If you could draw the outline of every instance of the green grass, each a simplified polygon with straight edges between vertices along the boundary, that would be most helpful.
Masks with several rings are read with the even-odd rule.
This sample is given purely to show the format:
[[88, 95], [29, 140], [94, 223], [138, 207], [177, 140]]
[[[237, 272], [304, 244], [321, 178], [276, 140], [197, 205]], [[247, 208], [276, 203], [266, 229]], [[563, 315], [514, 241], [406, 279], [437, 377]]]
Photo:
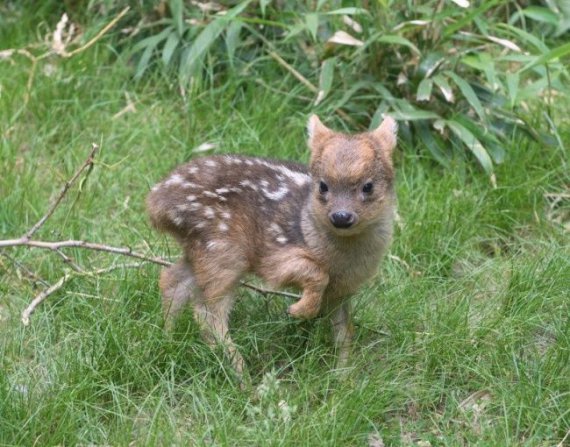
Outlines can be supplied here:
[[[544, 148], [514, 137], [506, 148], [507, 158], [496, 170], [498, 188], [492, 189], [487, 176], [462, 160], [446, 171], [411, 148], [400, 148], [397, 159], [400, 222], [389, 257], [382, 264], [379, 277], [355, 298], [356, 340], [352, 360], [354, 369], [344, 377], [335, 372], [328, 325], [324, 320], [301, 324], [285, 317], [286, 301], [278, 297], [268, 300], [244, 290], [232, 318], [232, 332], [243, 353], [252, 376], [254, 391], [242, 392], [232, 379], [227, 361], [204, 345], [188, 312], [171, 337], [163, 334], [155, 265], [91, 278], [76, 278], [38, 308], [29, 327], [21, 326], [20, 313], [43, 286], [33, 284], [13, 262], [0, 255], [0, 445], [72, 445], [76, 444], [149, 445], [367, 445], [370, 436], [384, 439], [385, 445], [505, 445], [550, 446], [560, 442], [570, 428], [570, 244], [563, 226], [553, 221], [545, 193], [569, 191], [568, 153], [562, 148]], [[304, 93], [297, 83], [269, 61], [254, 68], [273, 90], [238, 76], [223, 86], [181, 98], [176, 85], [159, 77], [134, 84], [130, 67], [102, 43], [70, 60], [49, 59], [39, 66], [29, 104], [20, 112], [30, 63], [23, 59], [0, 63], [0, 237], [18, 237], [40, 217], [65, 180], [82, 163], [94, 141], [102, 146], [94, 170], [79, 191], [76, 187], [37, 237], [45, 239], [81, 238], [116, 245], [127, 245], [162, 256], [177, 256], [174, 244], [150, 229], [142, 205], [150, 186], [177, 164], [194, 156], [190, 149], [206, 141], [219, 142], [218, 153], [236, 152], [306, 161], [304, 126], [311, 109], [295, 95]], [[3, 250], [53, 284], [66, 268], [55, 254], [24, 249]], [[84, 266], [104, 267], [124, 260], [102, 254], [70, 249], [68, 253]], [[12, 27], [2, 33], [2, 46], [22, 46], [33, 40], [33, 33]], [[561, 100], [557, 108], [562, 141], [569, 143], [568, 103]], [[136, 111], [112, 119], [126, 105], [125, 91], [135, 103]], [[322, 117], [332, 126], [343, 128], [337, 117]], [[567, 217], [568, 200], [553, 211]], [[544, 109], [539, 102], [532, 104], [538, 120]], [[45, 64], [52, 64], [53, 74], [45, 74]]]

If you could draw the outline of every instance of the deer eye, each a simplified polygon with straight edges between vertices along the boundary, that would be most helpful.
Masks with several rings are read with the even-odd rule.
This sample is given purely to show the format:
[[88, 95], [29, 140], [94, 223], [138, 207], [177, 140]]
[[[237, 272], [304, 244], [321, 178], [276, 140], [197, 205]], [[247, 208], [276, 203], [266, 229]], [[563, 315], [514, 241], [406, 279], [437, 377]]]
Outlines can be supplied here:
[[373, 183], [371, 182], [369, 182], [365, 184], [362, 189], [363, 192], [368, 194], [372, 192], [373, 190]]
[[322, 181], [320, 181], [319, 186], [319, 191], [322, 195], [323, 194], [329, 191], [327, 184]]

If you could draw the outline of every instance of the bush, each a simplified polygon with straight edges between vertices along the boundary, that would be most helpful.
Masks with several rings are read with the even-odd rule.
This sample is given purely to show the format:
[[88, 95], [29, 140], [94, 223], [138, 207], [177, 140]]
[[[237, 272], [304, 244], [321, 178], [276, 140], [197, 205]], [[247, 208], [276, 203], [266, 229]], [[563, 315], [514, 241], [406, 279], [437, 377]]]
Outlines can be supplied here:
[[[568, 91], [568, 71], [561, 59], [570, 53], [570, 43], [558, 45], [570, 28], [570, 8], [561, 0], [549, 0], [544, 3], [491, 0], [470, 3], [466, 0], [398, 1], [393, 0], [363, 1], [360, 7], [343, 7], [340, 1], [299, 2], [290, 0], [270, 1], [208, 2], [169, 0], [152, 7], [153, 3], [134, 2], [130, 19], [133, 24], [130, 35], [121, 47], [135, 62], [134, 78], [138, 79], [157, 69], [175, 76], [183, 89], [192, 92], [224, 84], [230, 77], [247, 78], [254, 66], [270, 58], [290, 73], [312, 93], [311, 103], [323, 115], [338, 113], [344, 118], [376, 126], [385, 112], [400, 120], [402, 140], [410, 146], [424, 148], [442, 165], [450, 167], [454, 158], [472, 155], [492, 179], [493, 166], [506, 158], [502, 143], [518, 132], [545, 145], [555, 145], [556, 128], [548, 113], [545, 117], [546, 127], [531, 121], [529, 110], [540, 101], [547, 105]], [[121, 8], [124, 2], [99, 0], [82, 7], [108, 15]]]

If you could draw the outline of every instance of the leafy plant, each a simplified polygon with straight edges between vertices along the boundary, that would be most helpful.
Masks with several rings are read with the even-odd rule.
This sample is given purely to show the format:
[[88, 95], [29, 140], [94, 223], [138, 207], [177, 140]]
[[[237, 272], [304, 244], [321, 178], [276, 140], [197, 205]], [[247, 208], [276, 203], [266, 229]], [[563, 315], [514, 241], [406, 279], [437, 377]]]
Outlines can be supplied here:
[[[310, 2], [272, 1], [207, 2], [171, 0], [160, 2], [158, 18], [144, 16], [130, 39], [129, 52], [136, 59], [135, 78], [139, 79], [151, 70], [161, 67], [168, 72], [174, 72], [183, 89], [207, 81], [210, 86], [222, 85], [230, 76], [248, 81], [254, 67], [265, 66], [270, 58], [282, 66], [315, 95], [311, 102], [323, 115], [339, 113], [375, 127], [385, 112], [400, 120], [402, 138], [408, 146], [424, 148], [442, 165], [450, 168], [455, 158], [471, 155], [493, 180], [494, 165], [505, 160], [504, 142], [517, 131], [546, 145], [555, 144], [556, 140], [544, 127], [529, 118], [529, 110], [537, 100], [549, 104], [569, 91], [569, 73], [562, 60], [570, 53], [570, 43], [559, 43], [568, 32], [570, 12], [563, 1], [547, 0], [543, 3], [494, 0], [471, 3], [465, 0], [405, 1], [385, 0], [372, 3], [369, 8], [345, 7], [338, 0]], [[551, 133], [556, 133], [552, 120], [548, 119]]]

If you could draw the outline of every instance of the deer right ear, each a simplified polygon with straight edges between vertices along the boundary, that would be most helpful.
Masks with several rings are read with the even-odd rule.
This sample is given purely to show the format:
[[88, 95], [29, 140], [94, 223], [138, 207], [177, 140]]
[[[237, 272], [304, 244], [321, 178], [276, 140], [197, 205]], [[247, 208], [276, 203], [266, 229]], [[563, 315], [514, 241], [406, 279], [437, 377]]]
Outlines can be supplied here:
[[313, 114], [309, 119], [307, 126], [308, 136], [308, 144], [312, 152], [320, 145], [318, 143], [333, 132], [333, 131], [326, 127], [320, 120], [317, 115]]

